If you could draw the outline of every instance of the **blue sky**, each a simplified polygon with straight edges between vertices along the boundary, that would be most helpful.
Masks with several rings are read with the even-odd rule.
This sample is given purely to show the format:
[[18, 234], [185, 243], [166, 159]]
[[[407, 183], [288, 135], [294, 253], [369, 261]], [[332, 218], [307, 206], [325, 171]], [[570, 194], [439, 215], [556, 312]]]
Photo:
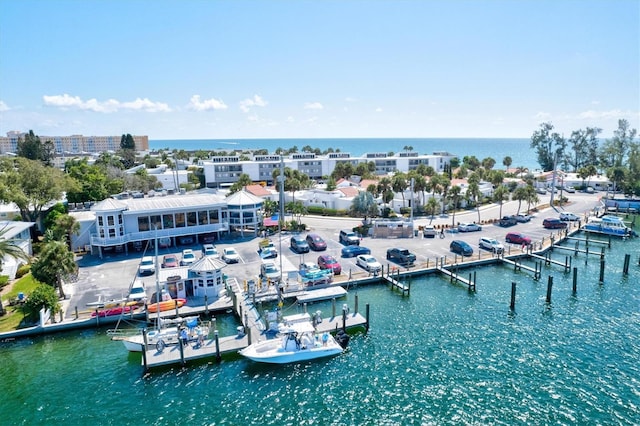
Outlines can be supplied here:
[[571, 131], [589, 126], [603, 128], [602, 137], [609, 138], [622, 117], [640, 130], [640, 0], [566, 1], [170, 1], [36, 1], [0, 0], [0, 132], [33, 130], [38, 135], [93, 135], [146, 134], [152, 139], [386, 137], [530, 137], [541, 122], [550, 121], [568, 138]]

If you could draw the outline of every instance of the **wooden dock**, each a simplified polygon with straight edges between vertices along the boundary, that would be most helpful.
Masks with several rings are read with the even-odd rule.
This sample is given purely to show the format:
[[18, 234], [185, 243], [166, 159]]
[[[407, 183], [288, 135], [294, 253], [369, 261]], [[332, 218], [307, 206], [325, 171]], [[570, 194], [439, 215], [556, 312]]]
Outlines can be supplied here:
[[550, 258], [550, 253], [547, 252], [546, 256], [542, 256], [532, 253], [528, 255], [532, 258], [541, 260], [545, 262], [545, 265], [551, 265], [551, 264], [563, 267], [566, 272], [570, 270], [572, 262], [570, 257], [565, 257], [565, 263]]
[[436, 270], [440, 273], [449, 277], [451, 282], [462, 283], [466, 285], [469, 291], [476, 291], [476, 283], [474, 279], [471, 279], [471, 273], [468, 279], [463, 278], [456, 273], [445, 267], [441, 265], [436, 266]]
[[339, 286], [333, 286], [325, 288], [307, 291], [301, 294], [296, 297], [298, 303], [309, 303], [324, 300], [332, 299], [336, 299], [344, 296], [348, 293], [343, 287]]
[[518, 271], [523, 269], [527, 271], [532, 272], [534, 275], [534, 279], [536, 280], [540, 279], [541, 275], [541, 270], [536, 267], [535, 269], [530, 267], [526, 265], [522, 265], [521, 263], [516, 260], [516, 261], [503, 257], [501, 260], [502, 260], [503, 264], [506, 264], [513, 265], [514, 269], [514, 271]]
[[551, 248], [552, 250], [557, 249], [568, 251], [572, 251], [576, 256], [578, 253], [582, 253], [588, 255], [594, 255], [602, 257], [604, 257], [604, 246], [600, 252], [593, 250], [590, 251], [588, 247], [584, 250], [580, 249], [576, 247], [575, 248], [564, 246], [556, 245], [554, 244]]
[[406, 295], [410, 295], [410, 284], [403, 284], [400, 280], [400, 274], [399, 269], [395, 268], [395, 275], [392, 271], [391, 267], [388, 266], [387, 273], [385, 276], [384, 271], [384, 266], [382, 272], [382, 277], [386, 283], [391, 285], [392, 289], [396, 289], [402, 292], [403, 296]]
[[611, 237], [610, 235], [608, 241], [605, 241], [597, 239], [592, 239], [588, 238], [588, 232], [587, 234], [587, 238], [583, 238], [575, 237], [570, 236], [566, 237], [566, 240], [577, 241], [576, 246], [576, 248], [579, 243], [580, 242], [584, 242], [587, 246], [590, 244], [599, 244], [608, 246], [610, 249], [611, 245]]

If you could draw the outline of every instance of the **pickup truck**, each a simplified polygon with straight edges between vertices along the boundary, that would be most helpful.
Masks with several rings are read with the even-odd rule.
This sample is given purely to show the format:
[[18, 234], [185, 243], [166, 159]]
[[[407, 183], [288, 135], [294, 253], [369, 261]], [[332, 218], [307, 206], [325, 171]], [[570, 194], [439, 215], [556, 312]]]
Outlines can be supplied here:
[[278, 252], [273, 242], [268, 239], [264, 239], [259, 242], [258, 248], [258, 252], [261, 258], [264, 259], [273, 258], [277, 258]]
[[409, 266], [414, 265], [416, 258], [415, 254], [411, 253], [408, 249], [402, 248], [391, 248], [387, 250], [387, 254], [386, 256], [387, 260], [390, 260], [402, 265]]

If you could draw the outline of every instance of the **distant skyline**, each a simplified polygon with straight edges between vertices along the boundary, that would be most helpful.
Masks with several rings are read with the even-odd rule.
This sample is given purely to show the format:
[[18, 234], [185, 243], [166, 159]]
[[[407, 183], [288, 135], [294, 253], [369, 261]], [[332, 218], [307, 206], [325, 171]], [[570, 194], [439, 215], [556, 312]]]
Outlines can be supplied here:
[[602, 138], [611, 138], [619, 119], [627, 119], [632, 127], [640, 130], [640, 0], [571, 0], [331, 1], [122, 1], [0, 0], [0, 132], [33, 130], [38, 135], [117, 135], [125, 133], [148, 135], [150, 139], [356, 138], [529, 138], [542, 122], [553, 122], [555, 130], [569, 137], [572, 130], [600, 126]]

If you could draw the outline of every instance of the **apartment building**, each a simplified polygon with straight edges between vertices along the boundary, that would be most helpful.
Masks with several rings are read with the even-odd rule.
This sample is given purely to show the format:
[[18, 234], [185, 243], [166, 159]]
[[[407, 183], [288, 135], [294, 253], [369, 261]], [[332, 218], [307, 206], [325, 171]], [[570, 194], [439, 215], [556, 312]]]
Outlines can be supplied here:
[[[307, 174], [311, 179], [320, 180], [324, 176], [330, 175], [338, 163], [348, 162], [355, 167], [361, 163], [373, 162], [375, 166], [375, 174], [382, 175], [398, 171], [407, 172], [415, 169], [422, 164], [429, 166], [438, 172], [443, 172], [446, 166], [455, 155], [445, 152], [438, 152], [430, 155], [420, 154], [416, 152], [402, 152], [392, 155], [385, 153], [368, 153], [361, 156], [352, 156], [348, 153], [339, 152], [326, 155], [317, 155], [313, 153], [294, 153], [282, 158], [284, 166]], [[248, 160], [242, 160], [237, 156], [221, 156], [199, 161], [199, 165], [203, 168], [206, 186], [210, 188], [226, 187], [236, 182], [241, 174], [246, 174], [255, 182], [263, 182], [273, 185], [273, 171], [280, 167], [281, 159], [280, 155], [256, 155]]]
[[[61, 157], [104, 152], [105, 151], [116, 151], [120, 149], [120, 143], [122, 135], [114, 136], [85, 136], [81, 135], [59, 136], [50, 136], [38, 135], [42, 142], [51, 141], [53, 142], [56, 155]], [[7, 133], [7, 137], [0, 137], [0, 154], [16, 153], [17, 149], [18, 140], [27, 134], [23, 132], [12, 131]], [[138, 135], [133, 137], [137, 151], [145, 151], [149, 150], [149, 139], [147, 135]]]

